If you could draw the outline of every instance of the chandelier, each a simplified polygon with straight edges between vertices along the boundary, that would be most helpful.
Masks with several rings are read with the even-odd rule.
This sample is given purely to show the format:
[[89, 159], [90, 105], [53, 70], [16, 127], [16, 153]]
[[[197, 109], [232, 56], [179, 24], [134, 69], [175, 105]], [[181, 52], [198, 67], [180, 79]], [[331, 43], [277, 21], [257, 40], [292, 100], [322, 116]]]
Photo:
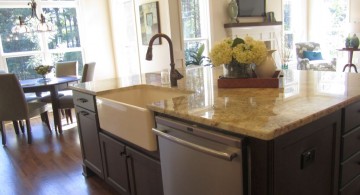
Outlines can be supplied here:
[[31, 18], [27, 21], [25, 21], [23, 17], [19, 16], [19, 23], [15, 25], [12, 29], [12, 32], [15, 33], [27, 33], [31, 32], [31, 29], [27, 26], [26, 22], [27, 24], [32, 18], [37, 19], [37, 20], [39, 23], [36, 27], [35, 31], [38, 32], [42, 32], [53, 31], [54, 29], [52, 24], [48, 23], [46, 23], [45, 18], [45, 17], [41, 12], [40, 17], [38, 17], [37, 12], [37, 2], [36, 4], [35, 0], [30, 0], [32, 1], [27, 4], [31, 7]]

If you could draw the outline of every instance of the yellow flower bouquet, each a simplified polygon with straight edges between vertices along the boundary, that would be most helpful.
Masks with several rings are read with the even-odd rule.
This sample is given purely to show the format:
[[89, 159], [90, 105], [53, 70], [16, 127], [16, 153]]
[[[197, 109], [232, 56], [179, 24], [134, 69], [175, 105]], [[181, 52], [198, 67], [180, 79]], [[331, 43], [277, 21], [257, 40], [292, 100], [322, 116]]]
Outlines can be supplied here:
[[262, 41], [257, 41], [250, 37], [246, 37], [245, 39], [237, 38], [233, 40], [229, 38], [225, 39], [221, 42], [215, 45], [211, 50], [209, 56], [214, 66], [219, 66], [224, 64], [224, 77], [233, 78], [244, 78], [253, 77], [253, 69], [254, 65], [260, 65], [262, 61], [264, 61], [267, 55], [267, 49], [265, 43]]

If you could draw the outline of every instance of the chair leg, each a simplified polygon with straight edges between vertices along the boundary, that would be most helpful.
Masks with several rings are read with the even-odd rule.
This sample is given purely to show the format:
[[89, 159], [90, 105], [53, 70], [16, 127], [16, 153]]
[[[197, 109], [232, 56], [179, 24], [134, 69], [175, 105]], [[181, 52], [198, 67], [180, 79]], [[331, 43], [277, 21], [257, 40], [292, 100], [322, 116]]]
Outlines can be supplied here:
[[71, 109], [68, 109], [68, 113], [71, 123], [73, 123], [72, 113]]
[[61, 115], [63, 118], [65, 116], [65, 112], [64, 109], [60, 109]]
[[6, 143], [6, 139], [5, 130], [4, 122], [2, 121], [0, 121], [1, 125], [0, 123], [0, 131], [2, 138], [2, 145], [4, 145], [5, 147]]
[[21, 132], [24, 134], [24, 125], [23, 120], [19, 120], [18, 122], [19, 122]]
[[30, 120], [28, 119], [26, 119], [26, 124], [27, 132], [28, 140], [28, 144], [31, 144], [32, 142], [32, 136], [31, 129]]
[[70, 118], [70, 122], [73, 123], [71, 111], [71, 109], [65, 109], [65, 113], [67, 122], [67, 124], [69, 124], [69, 120]]
[[43, 122], [46, 124], [51, 134], [52, 132], [50, 125], [48, 116], [48, 112], [45, 112], [41, 114], [41, 118], [45, 119], [44, 120]]
[[16, 134], [18, 135], [19, 134], [19, 130], [18, 121], [14, 120], [13, 123], [14, 129]]

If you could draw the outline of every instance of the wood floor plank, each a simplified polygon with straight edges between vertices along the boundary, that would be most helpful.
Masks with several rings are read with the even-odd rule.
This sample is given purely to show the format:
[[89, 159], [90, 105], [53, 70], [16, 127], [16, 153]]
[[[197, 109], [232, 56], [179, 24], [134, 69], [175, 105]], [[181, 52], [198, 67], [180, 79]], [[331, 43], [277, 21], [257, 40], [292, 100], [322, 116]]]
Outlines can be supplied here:
[[[7, 139], [7, 146], [0, 148], [0, 184], [1, 182], [0, 194], [5, 195], [21, 194], [32, 195], [61, 195], [80, 195], [95, 194], [107, 195], [118, 194], [111, 187], [102, 180], [96, 176], [85, 178], [82, 174], [82, 159], [79, 138], [75, 120], [73, 124], [68, 125], [63, 125], [63, 134], [59, 135], [53, 131], [50, 133], [45, 125], [44, 126], [39, 118], [31, 119], [33, 141], [31, 145], [27, 144], [27, 135], [20, 133], [16, 136], [12, 123], [6, 123], [5, 128]], [[66, 124], [66, 120], [61, 123]]]

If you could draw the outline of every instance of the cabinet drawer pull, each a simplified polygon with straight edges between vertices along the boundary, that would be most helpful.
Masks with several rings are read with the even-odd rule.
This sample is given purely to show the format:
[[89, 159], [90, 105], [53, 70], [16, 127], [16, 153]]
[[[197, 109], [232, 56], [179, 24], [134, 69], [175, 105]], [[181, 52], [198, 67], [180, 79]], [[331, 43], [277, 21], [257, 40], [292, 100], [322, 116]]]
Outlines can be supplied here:
[[85, 111], [80, 111], [80, 114], [84, 116], [90, 115], [89, 114], [89, 113]]
[[89, 102], [88, 101], [88, 100], [84, 98], [78, 98], [77, 101], [83, 103]]
[[124, 152], [123, 150], [121, 153], [120, 151], [120, 156], [122, 156], [126, 154], [125, 150]]

